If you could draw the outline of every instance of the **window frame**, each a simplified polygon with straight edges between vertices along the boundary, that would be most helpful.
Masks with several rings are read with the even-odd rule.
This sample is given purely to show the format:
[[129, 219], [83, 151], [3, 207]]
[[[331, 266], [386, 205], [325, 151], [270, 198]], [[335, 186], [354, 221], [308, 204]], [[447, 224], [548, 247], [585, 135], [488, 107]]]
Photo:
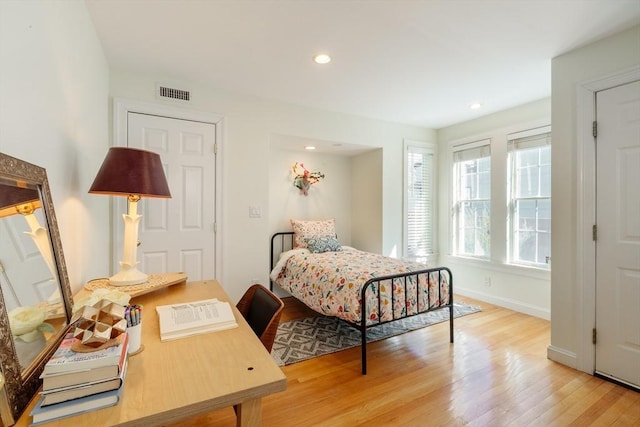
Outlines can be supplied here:
[[[551, 188], [551, 167], [552, 163], [551, 152], [552, 137], [551, 126], [545, 126], [507, 135], [507, 239], [507, 264], [515, 266], [534, 268], [542, 270], [551, 270], [551, 265], [551, 212], [552, 197]], [[518, 238], [516, 234], [519, 230], [516, 223], [517, 206], [519, 201], [545, 201], [549, 201], [548, 235], [549, 247], [549, 254], [546, 258], [546, 262], [534, 262], [518, 259], [517, 253], [519, 249]], [[516, 166], [516, 155], [519, 150], [525, 150], [533, 148], [540, 148], [549, 146], [549, 157], [548, 196], [519, 196]], [[536, 203], [535, 221], [536, 247], [536, 258], [538, 250], [539, 234], [544, 232], [538, 229], [539, 217]], [[516, 147], [517, 143], [529, 145], [521, 148]], [[543, 177], [538, 173], [538, 185]], [[543, 166], [538, 158], [538, 169]]]
[[[404, 258], [419, 262], [427, 263], [438, 258], [438, 238], [437, 234], [438, 228], [437, 208], [438, 200], [437, 170], [438, 166], [438, 144], [405, 139], [403, 145], [403, 246], [402, 253]], [[432, 155], [431, 182], [430, 188], [431, 200], [429, 208], [431, 220], [430, 235], [430, 250], [428, 249], [426, 254], [413, 254], [409, 253], [409, 207], [410, 203], [409, 196], [409, 154], [412, 152], [420, 152]]]
[[[455, 256], [475, 259], [485, 261], [491, 260], [491, 216], [492, 202], [491, 189], [493, 180], [491, 163], [493, 162], [492, 153], [492, 142], [491, 138], [483, 139], [452, 145], [451, 150], [451, 158], [452, 166], [451, 170], [452, 178], [452, 187], [451, 222], [452, 226], [451, 241], [452, 254]], [[479, 158], [488, 158], [490, 163], [489, 172], [489, 194], [488, 198], [461, 198], [461, 174], [459, 169], [460, 161], [456, 161], [456, 156], [461, 152], [487, 148], [488, 156], [477, 157]], [[461, 227], [460, 220], [462, 216], [462, 207], [463, 203], [474, 203], [478, 202], [487, 204], [489, 209], [487, 234], [488, 238], [487, 252], [483, 255], [474, 254], [463, 252], [460, 248], [460, 234]]]

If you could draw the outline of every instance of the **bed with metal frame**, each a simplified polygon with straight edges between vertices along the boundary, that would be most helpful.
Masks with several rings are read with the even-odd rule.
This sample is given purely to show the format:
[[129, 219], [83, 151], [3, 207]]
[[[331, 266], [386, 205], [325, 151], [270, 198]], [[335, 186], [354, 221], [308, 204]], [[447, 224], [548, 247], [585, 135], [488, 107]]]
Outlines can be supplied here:
[[[453, 288], [453, 275], [448, 267], [436, 267], [395, 274], [373, 277], [366, 281], [359, 290], [360, 314], [360, 320], [356, 322], [340, 319], [356, 328], [361, 332], [361, 366], [363, 375], [367, 373], [367, 330], [373, 327], [432, 311], [449, 308], [449, 319], [450, 343], [454, 342]], [[411, 295], [407, 290], [407, 283], [412, 280], [416, 283], [420, 283], [421, 275], [429, 275], [427, 282], [437, 279], [438, 305], [434, 307], [417, 305], [417, 309], [411, 313], [407, 310], [403, 313], [399, 313], [396, 309], [397, 301], [393, 301], [395, 294], [391, 291], [391, 320], [382, 320], [379, 316], [376, 321], [371, 319], [370, 312], [366, 307], [366, 298], [367, 292], [374, 292], [378, 302], [377, 313], [381, 313], [380, 304], [382, 300], [381, 296], [382, 282], [392, 281], [393, 286], [404, 286], [404, 302], [401, 306], [407, 307]], [[294, 232], [277, 232], [271, 237], [270, 254], [270, 272], [274, 269], [280, 257], [280, 254], [293, 248], [294, 242]], [[448, 291], [448, 296], [442, 297], [441, 292], [444, 280], [444, 285]], [[419, 286], [415, 286], [415, 297], [418, 302]], [[274, 283], [271, 279], [269, 287], [273, 290]], [[429, 285], [425, 290], [429, 293]], [[299, 300], [299, 296], [291, 294]], [[426, 301], [430, 301], [428, 295]]]

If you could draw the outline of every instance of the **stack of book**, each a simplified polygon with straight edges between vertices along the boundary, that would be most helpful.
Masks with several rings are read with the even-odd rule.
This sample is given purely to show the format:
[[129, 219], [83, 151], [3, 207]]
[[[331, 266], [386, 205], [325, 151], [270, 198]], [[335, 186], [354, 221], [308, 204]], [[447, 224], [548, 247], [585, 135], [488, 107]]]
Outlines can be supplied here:
[[123, 333], [117, 338], [119, 342], [114, 346], [88, 353], [73, 352], [72, 347], [78, 341], [71, 333], [65, 337], [56, 351], [45, 365], [41, 378], [43, 382], [42, 392], [31, 414], [33, 419], [31, 426], [114, 405], [119, 402], [127, 366], [127, 351], [129, 343], [128, 333]]

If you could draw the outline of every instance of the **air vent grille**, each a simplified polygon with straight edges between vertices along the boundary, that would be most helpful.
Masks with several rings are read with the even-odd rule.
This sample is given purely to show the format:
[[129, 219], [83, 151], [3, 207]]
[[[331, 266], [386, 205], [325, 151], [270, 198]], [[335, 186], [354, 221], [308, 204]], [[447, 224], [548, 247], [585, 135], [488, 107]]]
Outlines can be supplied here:
[[190, 93], [189, 91], [161, 86], [159, 86], [159, 96], [164, 98], [168, 98], [186, 101], [190, 101]]

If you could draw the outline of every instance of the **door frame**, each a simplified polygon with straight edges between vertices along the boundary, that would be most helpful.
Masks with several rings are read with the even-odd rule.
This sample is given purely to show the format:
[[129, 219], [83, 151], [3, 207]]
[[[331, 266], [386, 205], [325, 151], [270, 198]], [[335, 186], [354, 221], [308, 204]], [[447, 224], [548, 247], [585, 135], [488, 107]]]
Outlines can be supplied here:
[[596, 360], [595, 356], [596, 350], [592, 340], [593, 329], [596, 324], [596, 284], [595, 275], [596, 245], [592, 238], [592, 225], [596, 223], [596, 149], [593, 135], [592, 124], [596, 117], [596, 92], [640, 80], [640, 65], [624, 70], [577, 84], [576, 145], [577, 175], [576, 179], [577, 193], [576, 207], [578, 212], [576, 226], [577, 251], [576, 258], [577, 300], [577, 324], [578, 336], [576, 352], [576, 369], [594, 375]]
[[[207, 123], [215, 125], [215, 142], [216, 146], [215, 165], [215, 179], [214, 216], [215, 227], [214, 238], [215, 257], [214, 264], [214, 279], [220, 279], [222, 275], [223, 258], [222, 251], [223, 234], [222, 195], [222, 182], [223, 172], [222, 168], [224, 152], [223, 148], [223, 140], [224, 116], [219, 114], [187, 109], [166, 105], [120, 98], [113, 98], [113, 146], [126, 146], [128, 113], [137, 113]], [[124, 231], [122, 222], [118, 220], [124, 212], [117, 206], [120, 204], [112, 201], [111, 206], [112, 213], [111, 217], [113, 234], [111, 241], [111, 268], [117, 264], [117, 248], [113, 235], [123, 235]]]

